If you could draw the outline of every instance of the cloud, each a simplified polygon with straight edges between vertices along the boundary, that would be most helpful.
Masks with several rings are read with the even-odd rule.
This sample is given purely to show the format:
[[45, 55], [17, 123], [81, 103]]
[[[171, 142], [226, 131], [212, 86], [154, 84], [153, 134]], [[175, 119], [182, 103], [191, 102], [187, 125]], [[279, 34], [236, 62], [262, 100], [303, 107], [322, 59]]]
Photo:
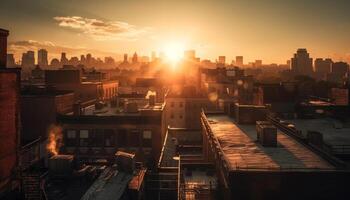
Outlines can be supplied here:
[[96, 19], [85, 18], [78, 16], [58, 16], [53, 19], [58, 22], [59, 27], [69, 28], [89, 36], [96, 40], [136, 40], [145, 35], [149, 34], [151, 29], [150, 27], [137, 27], [128, 23], [119, 21], [104, 21]]
[[9, 41], [8, 48], [9, 53], [13, 53], [15, 55], [16, 59], [21, 59], [22, 53], [26, 52], [27, 51], [35, 51], [35, 52], [40, 49], [45, 49], [48, 51], [50, 60], [51, 59], [55, 57], [56, 58], [60, 58], [61, 51], [62, 52], [66, 52], [68, 57], [74, 56], [78, 56], [84, 54], [91, 53], [97, 57], [112, 56], [117, 54], [113, 52], [102, 51], [94, 49], [90, 49], [85, 47], [75, 47], [60, 45], [58, 45], [50, 41], [46, 41], [24, 40], [20, 40], [18, 41]]

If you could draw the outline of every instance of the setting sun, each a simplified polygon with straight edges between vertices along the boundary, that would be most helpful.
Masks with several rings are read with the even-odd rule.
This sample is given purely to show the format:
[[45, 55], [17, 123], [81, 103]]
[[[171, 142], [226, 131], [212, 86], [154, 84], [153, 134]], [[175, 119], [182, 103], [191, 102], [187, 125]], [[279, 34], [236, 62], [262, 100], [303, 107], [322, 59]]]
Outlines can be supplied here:
[[182, 59], [183, 55], [185, 49], [183, 44], [181, 43], [174, 42], [169, 44], [168, 43], [165, 47], [164, 45], [164, 52], [166, 57], [168, 61], [172, 63], [176, 63], [180, 61]]

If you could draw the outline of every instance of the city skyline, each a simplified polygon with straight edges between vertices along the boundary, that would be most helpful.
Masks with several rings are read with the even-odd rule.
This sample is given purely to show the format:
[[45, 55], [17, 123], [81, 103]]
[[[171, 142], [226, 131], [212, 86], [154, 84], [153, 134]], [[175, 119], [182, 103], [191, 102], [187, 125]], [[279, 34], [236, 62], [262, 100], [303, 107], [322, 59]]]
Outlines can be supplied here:
[[[14, 53], [17, 60], [23, 52], [30, 50], [47, 49], [50, 53], [48, 58], [57, 57], [61, 51], [76, 57], [90, 52], [98, 57], [111, 56], [121, 56], [124, 52], [131, 54], [136, 51], [141, 55], [150, 55], [152, 51], [166, 52], [175, 47], [176, 51], [194, 49], [199, 57], [214, 60], [221, 55], [225, 55], [228, 63], [238, 55], [243, 55], [246, 61], [263, 60], [264, 63], [285, 63], [298, 48], [307, 48], [311, 53], [311, 57], [331, 58], [335, 60], [349, 61], [350, 48], [346, 45], [350, 42], [347, 36], [350, 32], [348, 18], [350, 17], [346, 10], [349, 5], [347, 1], [310, 1], [301, 3], [300, 1], [272, 1], [265, 2], [223, 1], [219, 3], [214, 1], [181, 1], [177, 2], [149, 1], [138, 2], [134, 1], [123, 2], [107, 1], [97, 5], [91, 1], [75, 1], [71, 3], [64, 1], [55, 2], [39, 1], [6, 1], [0, 9], [0, 25], [17, 34], [11, 34], [9, 38], [9, 53]], [[18, 12], [12, 12], [15, 7]], [[217, 33], [221, 33], [219, 38]]]

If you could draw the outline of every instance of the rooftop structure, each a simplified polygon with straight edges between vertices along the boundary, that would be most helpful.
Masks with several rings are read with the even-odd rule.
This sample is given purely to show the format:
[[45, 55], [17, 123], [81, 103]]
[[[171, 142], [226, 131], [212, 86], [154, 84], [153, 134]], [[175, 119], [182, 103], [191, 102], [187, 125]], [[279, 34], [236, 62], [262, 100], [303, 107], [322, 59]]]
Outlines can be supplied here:
[[258, 141], [256, 127], [255, 125], [245, 124], [237, 124], [234, 120], [223, 114], [218, 113], [214, 114], [207, 113], [207, 114], [202, 113], [202, 125], [204, 141], [203, 148], [207, 148], [206, 155], [208, 161], [215, 163], [217, 170], [218, 178], [223, 188], [222, 199], [232, 199], [232, 197], [239, 199], [311, 199], [324, 197], [325, 199], [347, 197], [349, 193], [345, 186], [350, 173], [339, 168], [303, 143], [277, 129], [277, 146], [265, 146]]
[[278, 130], [277, 138], [278, 142], [277, 148], [269, 147], [265, 147], [257, 143], [256, 131], [254, 125], [239, 125], [231, 118], [225, 115], [207, 115], [207, 118], [214, 137], [216, 137], [225, 156], [225, 159], [230, 169], [234, 170], [243, 169], [268, 169], [266, 170], [301, 169], [305, 170], [308, 169], [332, 169], [333, 167], [319, 156], [312, 152], [301, 144]]

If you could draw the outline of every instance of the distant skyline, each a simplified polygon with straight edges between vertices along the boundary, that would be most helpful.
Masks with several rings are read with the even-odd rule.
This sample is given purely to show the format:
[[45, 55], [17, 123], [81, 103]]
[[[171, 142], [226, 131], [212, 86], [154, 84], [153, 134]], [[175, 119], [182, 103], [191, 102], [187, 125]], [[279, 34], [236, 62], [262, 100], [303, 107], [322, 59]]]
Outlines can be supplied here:
[[291, 58], [298, 48], [307, 48], [312, 58], [323, 57], [330, 57], [336, 60], [350, 61], [350, 1], [346, 0], [245, 0], [218, 1], [210, 0], [175, 1], [155, 0], [145, 0], [141, 1], [133, 0], [124, 1], [108, 0], [101, 1], [87, 0], [77, 0], [73, 1], [65, 0], [56, 1], [52, 0], [2, 0], [0, 8], [0, 28], [10, 29], [9, 46], [9, 52], [16, 54], [16, 60], [24, 51], [44, 48], [49, 51], [49, 58], [56, 57], [62, 51], [67, 52], [67, 56], [77, 56], [90, 52], [97, 57], [122, 55], [124, 53], [132, 53], [136, 51], [140, 55], [150, 55], [152, 51], [167, 51], [168, 46], [179, 43], [183, 49], [195, 49], [198, 57], [214, 60], [220, 55], [226, 55], [226, 61], [230, 62], [237, 55], [243, 55], [245, 63], [259, 59], [266, 63], [284, 63]]

